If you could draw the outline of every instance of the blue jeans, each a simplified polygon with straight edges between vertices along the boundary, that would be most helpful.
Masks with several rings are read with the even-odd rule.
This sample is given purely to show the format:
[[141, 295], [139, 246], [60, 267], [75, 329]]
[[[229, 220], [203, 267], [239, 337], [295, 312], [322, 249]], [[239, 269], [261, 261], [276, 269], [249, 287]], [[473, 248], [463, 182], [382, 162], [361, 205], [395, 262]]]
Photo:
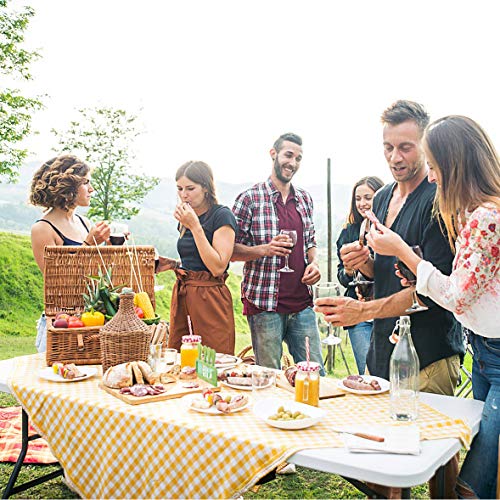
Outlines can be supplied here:
[[347, 328], [358, 371], [361, 375], [365, 373], [366, 363], [366, 359], [370, 344], [373, 324], [372, 322], [362, 322], [358, 324]]
[[282, 342], [286, 343], [295, 363], [306, 360], [305, 337], [309, 335], [310, 355], [310, 360], [319, 363], [321, 367], [321, 375], [325, 374], [322, 357], [320, 340], [315, 313], [310, 306], [297, 313], [287, 314], [272, 312], [263, 312], [247, 317], [251, 332], [253, 351], [258, 365], [279, 369], [281, 368]]
[[500, 339], [488, 338], [469, 332], [469, 340], [474, 352], [472, 372], [472, 383], [474, 398], [485, 402], [479, 430], [473, 441], [470, 449], [466, 457], [459, 475], [458, 481], [466, 484], [480, 498], [495, 498], [496, 492], [496, 483], [498, 460], [498, 449], [500, 426]]

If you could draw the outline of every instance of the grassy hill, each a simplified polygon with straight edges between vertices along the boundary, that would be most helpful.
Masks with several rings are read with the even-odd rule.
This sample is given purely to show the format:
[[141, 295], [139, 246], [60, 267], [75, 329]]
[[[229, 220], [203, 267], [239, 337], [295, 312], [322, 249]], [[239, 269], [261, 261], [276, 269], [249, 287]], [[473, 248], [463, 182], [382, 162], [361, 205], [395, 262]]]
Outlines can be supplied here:
[[[0, 232], [0, 359], [35, 352], [34, 342], [36, 335], [36, 322], [44, 308], [43, 301], [43, 278], [34, 260], [31, 249], [30, 237], [26, 236], [4, 232]], [[242, 305], [240, 299], [240, 278], [236, 275], [231, 273], [228, 282], [233, 298], [237, 334], [237, 347], [249, 344], [250, 340], [248, 325], [242, 314]], [[157, 276], [158, 285], [164, 285], [164, 289], [156, 293], [157, 311], [163, 318], [169, 318], [171, 293], [175, 278], [173, 273], [167, 271]]]

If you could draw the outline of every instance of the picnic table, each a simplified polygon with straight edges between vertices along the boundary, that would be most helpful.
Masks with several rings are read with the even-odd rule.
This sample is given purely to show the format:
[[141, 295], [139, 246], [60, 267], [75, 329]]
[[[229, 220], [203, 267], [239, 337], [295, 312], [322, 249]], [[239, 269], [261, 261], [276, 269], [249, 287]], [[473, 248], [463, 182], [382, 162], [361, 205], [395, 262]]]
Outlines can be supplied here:
[[[387, 394], [364, 397], [349, 394], [344, 397], [321, 401], [320, 406], [327, 412], [324, 420], [311, 428], [298, 431], [285, 431], [268, 426], [254, 416], [250, 409], [224, 416], [213, 416], [190, 411], [182, 400], [175, 399], [136, 406], [127, 404], [98, 388], [99, 376], [71, 384], [54, 383], [38, 378], [38, 371], [45, 366], [43, 355], [30, 355], [0, 362], [0, 390], [14, 394], [23, 406], [32, 423], [46, 440], [65, 471], [66, 481], [83, 497], [122, 498], [227, 498], [239, 496], [276, 468], [283, 460], [313, 469], [342, 475], [363, 490], [359, 480], [403, 488], [403, 496], [409, 498], [411, 487], [424, 483], [477, 433], [482, 411], [482, 402], [420, 393], [421, 407], [418, 423], [422, 439], [420, 455], [369, 454], [351, 453], [345, 448], [342, 436], [332, 432], [331, 427], [345, 424], [378, 425], [395, 425], [389, 418], [389, 399]], [[276, 389], [274, 397], [290, 401], [293, 396], [284, 390]]]

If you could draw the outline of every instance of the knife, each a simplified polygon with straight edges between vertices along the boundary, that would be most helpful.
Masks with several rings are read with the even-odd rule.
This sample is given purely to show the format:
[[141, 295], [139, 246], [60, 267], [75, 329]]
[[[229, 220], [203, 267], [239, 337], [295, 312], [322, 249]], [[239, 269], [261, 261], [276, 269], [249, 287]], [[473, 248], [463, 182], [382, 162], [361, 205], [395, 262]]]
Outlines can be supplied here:
[[337, 433], [344, 433], [353, 435], [362, 438], [378, 442], [384, 442], [385, 438], [381, 436], [378, 436], [360, 432], [353, 432], [344, 430], [334, 429], [330, 429]]

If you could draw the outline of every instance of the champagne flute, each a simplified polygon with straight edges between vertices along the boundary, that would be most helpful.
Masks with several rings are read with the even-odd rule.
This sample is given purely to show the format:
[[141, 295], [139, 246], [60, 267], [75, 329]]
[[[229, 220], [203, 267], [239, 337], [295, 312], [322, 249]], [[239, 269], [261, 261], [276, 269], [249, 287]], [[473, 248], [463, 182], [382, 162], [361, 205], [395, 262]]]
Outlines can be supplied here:
[[[314, 300], [321, 298], [341, 296], [339, 284], [332, 282], [323, 282], [317, 284], [313, 286], [313, 294]], [[337, 345], [341, 343], [341, 337], [334, 335], [331, 323], [327, 321], [327, 328], [328, 334], [326, 338], [321, 341], [328, 345]]]
[[[412, 297], [413, 303], [405, 312], [409, 313], [423, 311], [428, 310], [428, 307], [420, 305], [417, 298], [416, 287], [416, 276], [408, 267], [404, 262], [399, 259], [397, 259], [396, 263], [399, 271], [412, 287]], [[417, 245], [415, 245], [410, 248], [421, 258], [423, 258], [422, 249]]]
[[[284, 229], [280, 231], [280, 234], [288, 236], [291, 239], [292, 245], [289, 250], [293, 250], [297, 242], [297, 232], [294, 230], [284, 230]], [[294, 272], [294, 270], [289, 267], [288, 264], [289, 254], [285, 254], [285, 266], [278, 270], [278, 272], [289, 273]]]

